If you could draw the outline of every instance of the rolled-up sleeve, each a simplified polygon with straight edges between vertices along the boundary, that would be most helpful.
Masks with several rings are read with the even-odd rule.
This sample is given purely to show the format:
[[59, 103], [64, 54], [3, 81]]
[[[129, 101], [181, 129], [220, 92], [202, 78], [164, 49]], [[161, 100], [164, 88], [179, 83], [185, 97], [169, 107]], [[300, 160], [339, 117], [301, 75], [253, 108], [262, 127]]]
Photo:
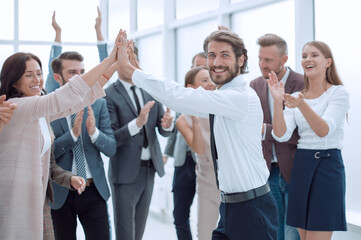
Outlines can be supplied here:
[[296, 124], [294, 116], [294, 113], [295, 109], [291, 109], [286, 107], [284, 111], [284, 117], [287, 129], [284, 135], [280, 137], [278, 137], [274, 134], [274, 130], [273, 129], [271, 133], [273, 137], [273, 138], [279, 142], [286, 142], [291, 138], [295, 128], [296, 128]]

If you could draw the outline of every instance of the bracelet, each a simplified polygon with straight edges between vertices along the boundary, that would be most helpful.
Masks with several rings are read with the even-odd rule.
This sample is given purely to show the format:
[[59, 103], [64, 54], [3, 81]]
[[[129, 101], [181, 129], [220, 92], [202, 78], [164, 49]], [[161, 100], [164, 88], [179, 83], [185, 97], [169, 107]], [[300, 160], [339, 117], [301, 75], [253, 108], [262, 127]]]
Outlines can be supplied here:
[[108, 80], [109, 80], [109, 77], [108, 77], [104, 74], [101, 75]]

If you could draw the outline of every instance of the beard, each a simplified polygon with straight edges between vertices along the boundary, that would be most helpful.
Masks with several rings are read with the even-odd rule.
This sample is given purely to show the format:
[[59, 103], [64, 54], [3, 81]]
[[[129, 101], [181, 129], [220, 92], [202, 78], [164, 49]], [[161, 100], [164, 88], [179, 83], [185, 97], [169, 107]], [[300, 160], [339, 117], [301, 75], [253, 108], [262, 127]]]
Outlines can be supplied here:
[[[233, 69], [228, 68], [230, 67], [222, 66], [215, 66], [210, 68], [209, 72], [212, 80], [217, 86], [218, 87], [220, 87], [228, 83], [238, 76], [240, 71], [240, 68], [236, 62]], [[227, 75], [223, 76], [215, 75], [213, 75], [213, 69], [215, 68], [222, 68], [229, 71], [228, 72]]]
[[263, 78], [268, 79], [269, 79], [269, 75], [268, 74], [272, 72], [270, 71], [276, 72], [274, 73], [278, 76], [276, 77], [279, 77], [279, 75], [282, 71], [283, 67], [281, 64], [281, 62], [277, 67], [277, 68], [273, 70], [268, 68], [262, 69], [261, 70], [261, 71]]

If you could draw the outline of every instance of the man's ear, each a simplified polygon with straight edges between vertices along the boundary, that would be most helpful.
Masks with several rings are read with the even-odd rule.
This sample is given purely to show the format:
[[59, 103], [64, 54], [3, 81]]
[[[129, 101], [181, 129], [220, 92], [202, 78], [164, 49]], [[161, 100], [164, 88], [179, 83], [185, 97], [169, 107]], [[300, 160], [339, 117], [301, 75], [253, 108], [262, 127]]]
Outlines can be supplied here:
[[61, 75], [57, 73], [54, 73], [53, 76], [56, 82], [58, 82], [60, 86], [63, 86], [63, 80]]
[[241, 67], [242, 67], [244, 63], [244, 54], [242, 54], [239, 58], [238, 56], [237, 62], [240, 68]]

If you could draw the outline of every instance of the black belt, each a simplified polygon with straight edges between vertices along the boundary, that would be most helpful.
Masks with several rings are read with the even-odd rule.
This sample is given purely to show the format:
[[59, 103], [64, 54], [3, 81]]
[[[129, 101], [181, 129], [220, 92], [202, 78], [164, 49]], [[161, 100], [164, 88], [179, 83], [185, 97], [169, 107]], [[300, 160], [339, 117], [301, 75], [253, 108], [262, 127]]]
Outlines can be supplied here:
[[140, 166], [143, 167], [152, 168], [153, 167], [153, 163], [151, 158], [150, 160], [141, 160], [141, 162]]
[[279, 168], [279, 166], [277, 162], [272, 162], [271, 165], [271, 167]]
[[88, 178], [90, 179], [87, 179], [86, 183], [86, 187], [90, 187], [92, 183], [93, 184], [94, 183], [93, 178]]
[[220, 193], [222, 203], [238, 203], [250, 200], [260, 196], [264, 195], [269, 192], [270, 192], [270, 188], [267, 182], [266, 184], [260, 187], [250, 190], [246, 192], [233, 193], [227, 194], [223, 192]]

